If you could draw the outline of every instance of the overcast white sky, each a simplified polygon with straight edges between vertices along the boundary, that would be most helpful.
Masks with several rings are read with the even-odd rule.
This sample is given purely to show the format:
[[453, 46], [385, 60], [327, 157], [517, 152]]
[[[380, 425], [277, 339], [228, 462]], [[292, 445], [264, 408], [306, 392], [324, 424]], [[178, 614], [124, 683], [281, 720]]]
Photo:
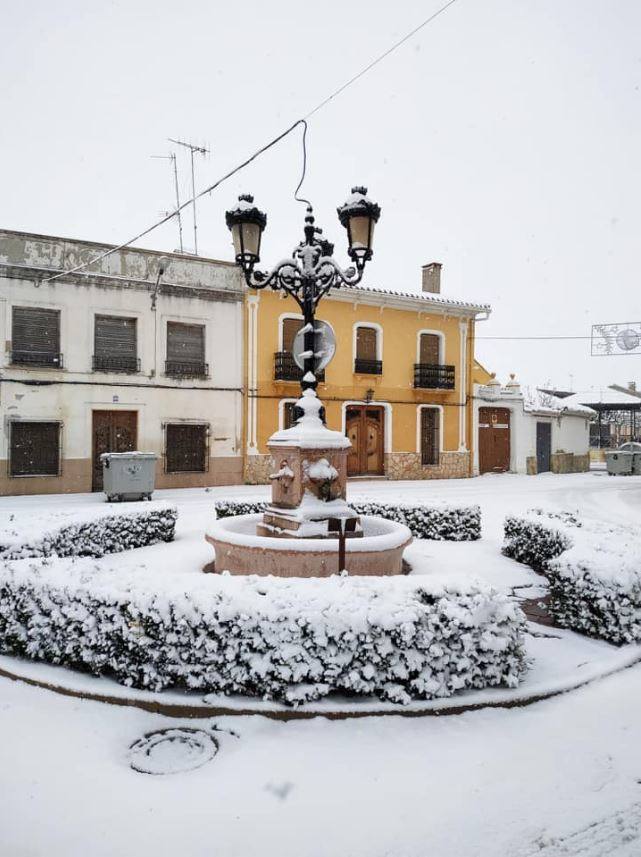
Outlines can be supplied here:
[[[491, 303], [494, 313], [478, 330], [478, 336], [589, 335], [592, 322], [641, 321], [639, 267], [641, 247], [641, 3], [636, 0], [461, 0], [310, 120], [308, 174], [303, 193], [314, 202], [318, 222], [344, 259], [344, 235], [334, 212], [354, 184], [365, 183], [383, 210], [367, 284], [406, 290], [420, 289], [420, 264], [441, 260], [445, 296]], [[168, 162], [149, 158], [169, 151], [168, 135], [211, 143], [212, 157], [197, 164], [197, 187], [204, 187], [309, 110], [374, 57], [442, 5], [443, 0], [355, 0], [311, 5], [287, 0], [230, 2], [143, 0], [127, 2], [25, 2], [3, 5], [0, 62], [0, 227], [117, 243], [140, 231], [174, 203]], [[300, 174], [301, 150], [297, 132], [199, 205], [200, 254], [226, 259], [233, 257], [223, 212], [241, 191], [251, 190], [269, 217], [262, 260], [276, 262], [298, 241], [304, 208], [291, 197]], [[478, 357], [502, 379], [512, 370], [526, 383], [581, 387], [641, 379], [641, 356], [589, 358], [589, 342], [478, 342]], [[153, 233], [142, 246], [171, 250], [178, 246], [177, 229], [170, 224]], [[180, 153], [184, 197], [188, 188], [188, 160]]]

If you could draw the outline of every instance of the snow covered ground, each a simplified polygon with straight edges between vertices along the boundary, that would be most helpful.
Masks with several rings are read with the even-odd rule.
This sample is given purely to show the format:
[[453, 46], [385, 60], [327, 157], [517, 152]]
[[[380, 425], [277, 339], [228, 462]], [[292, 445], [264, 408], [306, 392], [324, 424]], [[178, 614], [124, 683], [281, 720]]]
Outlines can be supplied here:
[[[196, 770], [164, 776], [143, 775], [129, 768], [128, 747], [152, 729], [185, 726], [209, 729], [214, 721], [181, 721], [139, 711], [72, 699], [0, 678], [0, 856], [13, 857], [97, 855], [273, 857], [388, 857], [560, 857], [564, 855], [639, 857], [641, 846], [641, 665], [567, 694], [523, 709], [483, 710], [450, 717], [405, 718], [394, 716], [338, 721], [319, 719], [281, 723], [260, 716], [218, 718], [216, 726], [238, 733], [219, 732], [220, 749], [213, 759]], [[578, 510], [581, 514], [614, 522], [641, 522], [641, 477], [614, 478], [596, 472], [564, 476], [487, 476], [472, 480], [418, 483], [352, 482], [349, 495], [387, 500], [480, 503], [484, 517], [484, 538], [476, 543], [415, 542], [409, 553], [418, 573], [482, 578], [503, 589], [538, 584], [534, 573], [499, 555], [502, 516], [534, 506]], [[202, 538], [215, 497], [266, 496], [266, 488], [242, 487], [155, 493], [155, 498], [179, 506], [178, 540], [171, 554], [193, 566], [211, 560], [211, 550]], [[0, 499], [0, 529], [33, 521], [55, 527], [84, 509], [108, 508], [96, 494]], [[167, 545], [137, 551], [145, 562], [162, 557]]]

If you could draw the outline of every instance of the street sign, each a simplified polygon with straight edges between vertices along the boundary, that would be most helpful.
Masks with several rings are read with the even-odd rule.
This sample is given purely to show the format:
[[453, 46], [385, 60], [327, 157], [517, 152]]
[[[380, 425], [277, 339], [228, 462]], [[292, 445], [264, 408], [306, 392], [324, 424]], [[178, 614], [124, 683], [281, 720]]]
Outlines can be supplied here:
[[[313, 355], [315, 359], [314, 370], [317, 373], [323, 370], [333, 358], [336, 350], [336, 340], [334, 331], [330, 324], [324, 321], [316, 321], [314, 329], [314, 342]], [[304, 341], [308, 326], [301, 327], [295, 336], [292, 348], [292, 357], [299, 368], [304, 369], [305, 358], [310, 355], [306, 352]]]
[[627, 322], [616, 324], [598, 324], [592, 326], [591, 356], [641, 355], [641, 322]]

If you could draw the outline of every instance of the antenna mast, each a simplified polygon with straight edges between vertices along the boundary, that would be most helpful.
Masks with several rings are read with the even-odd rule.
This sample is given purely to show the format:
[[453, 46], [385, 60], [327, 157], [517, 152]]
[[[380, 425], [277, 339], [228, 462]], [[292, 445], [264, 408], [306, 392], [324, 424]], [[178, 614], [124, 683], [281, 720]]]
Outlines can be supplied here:
[[174, 184], [175, 190], [177, 215], [179, 234], [179, 242], [180, 252], [184, 253], [182, 227], [182, 217], [180, 209], [180, 202], [176, 155], [173, 151], [166, 155], [155, 155], [149, 156], [155, 159], [163, 159], [170, 160], [172, 164], [174, 176]]
[[196, 193], [195, 184], [194, 154], [198, 153], [204, 156], [209, 154], [210, 150], [203, 146], [198, 146], [192, 143], [178, 139], [168, 138], [169, 141], [186, 148], [190, 150], [192, 187], [193, 213], [194, 247], [195, 255], [198, 255], [197, 234]]

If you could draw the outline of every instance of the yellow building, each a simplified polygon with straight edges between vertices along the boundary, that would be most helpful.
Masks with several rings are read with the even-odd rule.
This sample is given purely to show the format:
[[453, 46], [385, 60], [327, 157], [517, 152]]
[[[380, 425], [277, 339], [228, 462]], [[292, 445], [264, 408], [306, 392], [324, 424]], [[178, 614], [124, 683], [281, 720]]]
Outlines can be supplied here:
[[[319, 383], [318, 393], [325, 406], [328, 427], [345, 432], [354, 444], [348, 463], [349, 476], [386, 476], [393, 479], [421, 479], [472, 476], [472, 386], [476, 370], [474, 358], [474, 331], [476, 317], [489, 314], [489, 307], [446, 299], [440, 295], [440, 264], [434, 263], [423, 267], [423, 294], [414, 294], [359, 287], [336, 289], [320, 302], [317, 318], [331, 324], [337, 339], [337, 351]], [[269, 476], [268, 439], [273, 432], [291, 424], [292, 409], [300, 391], [300, 372], [291, 355], [293, 339], [303, 319], [293, 298], [267, 289], [249, 293], [246, 302], [246, 365], [245, 480], [250, 483], [265, 483]]]

